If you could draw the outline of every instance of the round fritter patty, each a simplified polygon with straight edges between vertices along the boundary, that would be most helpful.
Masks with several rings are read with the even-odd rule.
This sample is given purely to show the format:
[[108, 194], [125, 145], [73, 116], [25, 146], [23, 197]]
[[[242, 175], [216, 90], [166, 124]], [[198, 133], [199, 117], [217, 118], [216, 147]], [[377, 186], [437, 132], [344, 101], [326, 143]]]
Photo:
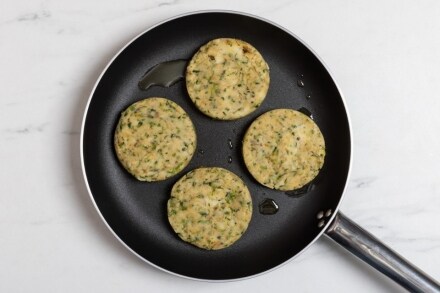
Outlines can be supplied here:
[[290, 109], [278, 109], [267, 112], [260, 116], [251, 124], [244, 137], [242, 149], [245, 163], [249, 171], [258, 182], [270, 188], [281, 190], [293, 190], [301, 187], [308, 183], [316, 177], [323, 165], [325, 156], [325, 143], [324, 138], [319, 128], [312, 119], [300, 112]]
[[176, 174], [186, 167], [195, 152], [196, 144], [196, 134], [194, 126], [191, 120], [187, 114], [179, 105], [172, 101], [164, 98], [157, 97], [153, 97], [142, 100], [131, 105], [122, 113], [115, 132], [114, 140], [114, 144], [117, 156], [119, 160], [127, 171], [141, 181], [159, 181], [170, 177]]
[[248, 188], [238, 176], [228, 170], [221, 168], [214, 167], [212, 168], [199, 168], [189, 172], [176, 182], [172, 189], [170, 198], [167, 207], [169, 221], [172, 227], [181, 239], [203, 249], [214, 250], [221, 249], [229, 246], [239, 239], [246, 230], [251, 219], [252, 213], [252, 200]]
[[241, 40], [228, 38], [215, 39], [202, 46], [189, 63], [186, 73], [186, 85], [190, 98], [203, 113], [213, 118], [224, 120], [231, 120], [243, 117], [257, 109], [265, 98], [269, 87], [270, 78], [269, 75], [269, 67], [259, 52], [251, 45]]

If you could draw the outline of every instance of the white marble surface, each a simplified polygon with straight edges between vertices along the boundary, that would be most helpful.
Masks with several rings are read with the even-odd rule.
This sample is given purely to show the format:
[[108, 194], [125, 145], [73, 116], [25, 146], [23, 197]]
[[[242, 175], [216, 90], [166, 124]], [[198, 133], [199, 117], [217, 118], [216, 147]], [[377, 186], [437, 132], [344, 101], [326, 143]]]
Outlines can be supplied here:
[[91, 203], [82, 178], [79, 153], [79, 134], [83, 112], [90, 92], [99, 74], [111, 57], [131, 38], [157, 22], [184, 12], [217, 8], [244, 11], [265, 17], [293, 31], [317, 51], [331, 69], [345, 94], [351, 115], [354, 141], [353, 169], [342, 209], [346, 214], [434, 277], [440, 279], [440, 96], [440, 2], [425, 0], [324, 1], [242, 0], [209, 2], [203, 0], [97, 1], [5, 0], [0, 3], [0, 184], [0, 292], [269, 292], [401, 292], [401, 288], [324, 238], [318, 241], [298, 258], [277, 270], [250, 280], [216, 284], [186, 280], [162, 272], [144, 263], [125, 249], [106, 228]]

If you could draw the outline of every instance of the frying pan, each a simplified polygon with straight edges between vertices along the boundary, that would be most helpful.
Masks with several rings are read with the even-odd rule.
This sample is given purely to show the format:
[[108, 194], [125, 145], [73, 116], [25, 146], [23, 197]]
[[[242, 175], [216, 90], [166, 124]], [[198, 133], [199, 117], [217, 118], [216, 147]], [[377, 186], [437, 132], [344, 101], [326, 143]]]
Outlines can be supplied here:
[[[179, 16], [161, 23], [140, 34], [116, 55], [98, 79], [85, 111], [81, 136], [81, 155], [84, 177], [93, 202], [108, 227], [127, 248], [142, 259], [156, 267], [173, 274], [193, 279], [217, 281], [248, 278], [271, 270], [285, 263], [303, 251], [324, 233], [331, 238], [411, 291], [440, 291], [439, 284], [381, 243], [338, 211], [349, 176], [352, 148], [349, 119], [341, 91], [321, 60], [305, 43], [284, 28], [255, 16], [229, 11], [204, 11]], [[220, 121], [209, 118], [196, 109], [188, 97], [184, 82], [179, 82], [168, 88], [155, 86], [143, 92], [138, 86], [139, 80], [148, 69], [162, 62], [190, 58], [201, 46], [213, 38], [230, 37], [245, 40], [257, 48], [270, 66], [271, 84], [265, 101], [254, 113], [234, 121]], [[238, 174], [247, 185], [252, 195], [254, 212], [248, 230], [235, 244], [225, 249], [214, 251], [202, 250], [180, 240], [167, 222], [166, 205], [172, 185], [185, 173], [200, 166], [219, 166]], [[255, 118], [267, 111], [276, 108], [308, 109], [325, 137], [327, 154], [324, 166], [315, 180], [302, 192], [287, 193], [269, 189], [257, 183], [246, 169], [241, 156], [241, 143], [245, 130]], [[144, 98], [154, 96], [167, 97], [182, 106], [191, 118], [196, 128], [198, 140], [197, 150], [189, 165], [178, 175], [163, 181], [151, 183], [138, 181], [123, 169], [116, 157], [113, 147], [113, 135], [120, 113], [129, 105]], [[280, 210], [274, 215], [259, 214], [259, 205], [266, 197], [275, 200]]]

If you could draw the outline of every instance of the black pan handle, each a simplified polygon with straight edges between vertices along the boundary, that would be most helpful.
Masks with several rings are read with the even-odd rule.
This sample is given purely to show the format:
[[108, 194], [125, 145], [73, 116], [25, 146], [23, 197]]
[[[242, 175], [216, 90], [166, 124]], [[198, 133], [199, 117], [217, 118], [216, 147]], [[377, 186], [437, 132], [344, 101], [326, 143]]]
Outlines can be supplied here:
[[339, 212], [334, 219], [326, 231], [326, 235], [358, 257], [395, 281], [411, 292], [440, 292], [440, 284], [425, 273], [410, 263], [405, 259], [394, 251], [382, 243], [375, 237]]

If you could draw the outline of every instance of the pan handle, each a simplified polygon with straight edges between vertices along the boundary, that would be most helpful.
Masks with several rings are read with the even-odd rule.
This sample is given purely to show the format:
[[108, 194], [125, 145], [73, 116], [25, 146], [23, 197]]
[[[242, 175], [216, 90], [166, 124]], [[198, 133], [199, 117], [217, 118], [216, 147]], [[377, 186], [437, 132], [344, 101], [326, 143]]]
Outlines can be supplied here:
[[382, 243], [375, 237], [345, 216], [339, 211], [326, 231], [326, 235], [358, 257], [392, 279], [411, 292], [440, 292], [440, 284], [425, 273], [410, 263], [401, 256]]

